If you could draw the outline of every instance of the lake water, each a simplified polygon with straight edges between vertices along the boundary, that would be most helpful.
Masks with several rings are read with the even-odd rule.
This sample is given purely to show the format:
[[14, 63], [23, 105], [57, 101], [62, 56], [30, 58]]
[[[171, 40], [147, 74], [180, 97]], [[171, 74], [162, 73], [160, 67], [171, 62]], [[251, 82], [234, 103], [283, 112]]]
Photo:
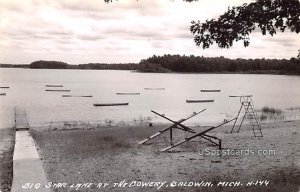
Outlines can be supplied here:
[[[206, 111], [191, 119], [186, 123], [193, 124], [212, 124], [234, 117], [237, 113], [240, 106], [239, 98], [230, 98], [229, 95], [240, 95], [249, 94], [253, 95], [254, 104], [256, 109], [261, 109], [264, 105], [281, 109], [288, 113], [288, 108], [294, 107], [299, 112], [300, 100], [300, 76], [239, 74], [168, 74], [140, 73], [127, 71], [95, 70], [61, 70], [39, 69], [0, 69], [0, 87], [9, 85], [10, 89], [0, 89], [1, 94], [6, 92], [6, 96], [0, 96], [0, 127], [14, 126], [14, 106], [24, 106], [26, 110], [29, 121], [32, 126], [69, 121], [100, 122], [143, 122], [147, 121], [158, 122], [169, 122], [153, 114], [151, 110], [162, 113], [171, 118], [177, 120], [206, 108]], [[61, 84], [72, 92], [67, 93], [57, 92], [46, 92], [45, 84]], [[94, 107], [93, 103], [113, 103], [116, 102], [129, 102], [129, 106], [99, 107]], [[214, 103], [186, 103], [186, 99], [214, 99]], [[93, 98], [74, 98], [62, 97], [63, 94], [82, 95], [93, 95]], [[287, 115], [284, 119], [300, 119], [300, 114], [290, 111], [292, 115]], [[200, 92], [201, 89], [221, 89], [221, 92], [209, 93]], [[116, 92], [139, 92], [141, 95], [117, 95]], [[165, 88], [165, 90], [147, 90], [143, 88]]]

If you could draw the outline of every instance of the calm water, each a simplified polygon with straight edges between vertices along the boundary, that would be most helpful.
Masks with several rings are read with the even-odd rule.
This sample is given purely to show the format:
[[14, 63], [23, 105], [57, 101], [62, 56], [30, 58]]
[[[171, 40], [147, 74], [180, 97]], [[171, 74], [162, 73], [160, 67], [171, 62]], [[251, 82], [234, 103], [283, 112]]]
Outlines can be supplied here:
[[[0, 93], [7, 93], [7, 96], [0, 96], [0, 127], [14, 126], [14, 106], [25, 106], [30, 124], [34, 126], [44, 124], [71, 121], [107, 122], [111, 120], [115, 122], [125, 121], [129, 122], [151, 120], [151, 121], [168, 122], [150, 112], [155, 110], [177, 120], [189, 115], [194, 112], [207, 108], [205, 112], [189, 120], [189, 124], [202, 124], [219, 122], [235, 116], [239, 108], [239, 99], [227, 97], [230, 95], [249, 94], [253, 95], [255, 108], [259, 109], [264, 106], [268, 106], [283, 109], [300, 106], [300, 77], [295, 76], [265, 75], [223, 74], [162, 74], [140, 73], [125, 71], [74, 70], [62, 70], [0, 69], [0, 86], [9, 86], [11, 89], [0, 89]], [[70, 89], [71, 93], [53, 92], [46, 92], [46, 84], [63, 84], [65, 89]], [[105, 107], [94, 107], [93, 103], [106, 103], [110, 102], [129, 102], [129, 106]], [[186, 99], [215, 99], [214, 103], [186, 103]], [[84, 95], [93, 95], [93, 98], [68, 98], [62, 97], [63, 94]], [[199, 91], [203, 89], [221, 89], [221, 93], [204, 93]], [[116, 92], [139, 92], [141, 95], [117, 95]], [[148, 87], [153, 88], [165, 88], [165, 90], [144, 90]], [[295, 115], [286, 118], [298, 119], [300, 117]]]

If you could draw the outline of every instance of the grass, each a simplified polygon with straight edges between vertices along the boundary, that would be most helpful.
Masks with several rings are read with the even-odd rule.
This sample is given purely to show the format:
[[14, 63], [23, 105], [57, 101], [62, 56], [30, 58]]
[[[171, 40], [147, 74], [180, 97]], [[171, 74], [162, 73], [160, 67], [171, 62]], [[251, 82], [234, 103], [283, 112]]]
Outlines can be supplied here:
[[281, 114], [282, 112], [282, 110], [281, 109], [277, 109], [272, 107], [265, 106], [262, 108], [262, 112], [265, 113], [277, 114]]
[[12, 183], [13, 173], [13, 155], [15, 139], [15, 133], [14, 129], [9, 128], [11, 129], [0, 129], [0, 191], [3, 192], [10, 192]]
[[261, 111], [260, 118], [261, 121], [270, 120], [284, 120], [285, 118], [284, 112], [280, 109], [277, 109], [273, 107], [265, 106], [259, 111]]
[[287, 109], [287, 110], [294, 111], [299, 111], [300, 109], [300, 107], [290, 107], [288, 108]]

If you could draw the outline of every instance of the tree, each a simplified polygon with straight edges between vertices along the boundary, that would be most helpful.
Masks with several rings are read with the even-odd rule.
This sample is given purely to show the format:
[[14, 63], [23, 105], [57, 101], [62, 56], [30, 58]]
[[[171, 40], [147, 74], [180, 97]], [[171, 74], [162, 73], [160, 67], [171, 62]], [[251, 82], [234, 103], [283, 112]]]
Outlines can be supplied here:
[[57, 61], [48, 61], [38, 60], [40, 61], [35, 61], [30, 64], [29, 67], [33, 69], [42, 69], [40, 68], [47, 69], [66, 69], [68, 66], [68, 64], [63, 62]]
[[264, 36], [268, 32], [272, 37], [276, 32], [276, 28], [283, 32], [288, 28], [290, 31], [298, 33], [300, 32], [300, 0], [256, 0], [256, 2], [235, 7], [229, 8], [227, 12], [226, 12], [217, 19], [206, 20], [204, 23], [192, 21], [192, 24], [190, 30], [193, 34], [196, 45], [201, 46], [205, 49], [210, 47], [215, 42], [220, 48], [228, 48], [232, 46], [234, 41], [238, 41], [243, 40], [245, 48], [250, 44], [249, 39], [249, 34], [255, 30], [258, 26]]

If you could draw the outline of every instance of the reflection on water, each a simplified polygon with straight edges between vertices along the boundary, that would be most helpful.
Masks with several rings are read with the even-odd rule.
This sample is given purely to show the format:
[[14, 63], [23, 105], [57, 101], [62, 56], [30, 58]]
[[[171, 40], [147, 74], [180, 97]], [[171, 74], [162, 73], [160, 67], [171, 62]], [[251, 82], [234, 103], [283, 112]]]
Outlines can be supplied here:
[[[9, 86], [10, 89], [1, 89], [0, 93], [5, 92], [6, 96], [0, 96], [0, 117], [1, 127], [13, 125], [14, 106], [25, 105], [30, 124], [35, 125], [46, 124], [52, 122], [79, 121], [100, 122], [118, 122], [149, 121], [168, 122], [151, 113], [152, 109], [176, 120], [182, 118], [206, 108], [206, 111], [191, 119], [186, 123], [195, 124], [209, 124], [222, 121], [233, 117], [237, 114], [240, 104], [238, 99], [227, 97], [230, 95], [251, 94], [254, 100], [255, 108], [260, 110], [264, 105], [284, 110], [293, 107], [299, 107], [300, 99], [300, 78], [296, 76], [237, 74], [162, 74], [140, 73], [125, 71], [74, 70], [12, 69], [0, 69], [0, 86]], [[63, 88], [71, 90], [70, 95], [93, 95], [93, 97], [61, 97], [67, 93], [59, 92], [46, 92], [45, 84], [62, 84]], [[129, 106], [103, 107], [94, 107], [93, 103], [122, 103], [129, 102]], [[299, 119], [299, 111], [286, 110], [284, 119]], [[214, 99], [213, 103], [186, 103], [187, 99], [203, 100]], [[221, 92], [200, 92], [201, 89], [221, 89]], [[129, 93], [141, 93], [138, 95], [117, 95], [116, 92]]]

